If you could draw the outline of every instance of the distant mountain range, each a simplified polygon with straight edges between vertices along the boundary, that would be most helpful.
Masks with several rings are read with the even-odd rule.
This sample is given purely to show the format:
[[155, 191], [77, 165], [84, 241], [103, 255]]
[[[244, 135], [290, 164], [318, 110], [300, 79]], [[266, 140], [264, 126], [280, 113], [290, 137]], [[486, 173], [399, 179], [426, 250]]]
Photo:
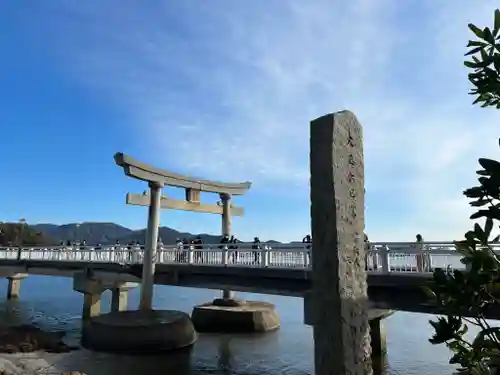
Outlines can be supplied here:
[[[55, 244], [57, 244], [61, 241], [81, 241], [85, 240], [89, 245], [102, 244], [110, 244], [114, 243], [118, 240], [122, 245], [134, 241], [143, 244], [145, 243], [145, 229], [138, 230], [134, 230], [112, 223], [87, 222], [79, 224], [74, 223], [61, 225], [49, 224], [43, 224], [29, 225], [34, 231], [42, 233], [45, 237]], [[178, 238], [182, 239], [185, 238], [190, 239], [198, 235], [203, 239], [204, 243], [219, 243], [221, 235], [199, 234], [195, 234], [184, 232], [180, 232], [168, 227], [160, 227], [159, 232], [163, 243], [173, 244]], [[277, 241], [265, 241], [271, 243], [280, 243]]]

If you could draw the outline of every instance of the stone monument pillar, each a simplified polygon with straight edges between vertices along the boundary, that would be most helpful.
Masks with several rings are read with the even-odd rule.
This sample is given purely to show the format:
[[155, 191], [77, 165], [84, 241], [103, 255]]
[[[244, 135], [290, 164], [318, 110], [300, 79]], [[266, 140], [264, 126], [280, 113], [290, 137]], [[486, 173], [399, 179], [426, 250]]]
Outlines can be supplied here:
[[161, 205], [161, 197], [163, 184], [156, 182], [149, 182], [150, 194], [150, 204], [148, 210], [148, 222], [143, 262], [142, 278], [140, 300], [140, 310], [152, 310], [153, 294], [155, 267], [157, 248], [159, 225], [159, 220]]
[[315, 374], [322, 375], [367, 375], [372, 374], [370, 336], [367, 300], [367, 278], [366, 274], [363, 242], [364, 224], [364, 168], [362, 134], [362, 129], [354, 114], [348, 110], [324, 116], [312, 121], [310, 125], [311, 221], [313, 242], [312, 249], [313, 259], [312, 270], [313, 286], [312, 297]]
[[[223, 237], [225, 235], [230, 236], [231, 234], [231, 195], [222, 193], [220, 195], [223, 210], [221, 218], [222, 218], [222, 226], [221, 231]], [[228, 290], [223, 290], [222, 297], [225, 300], [235, 299], [235, 292]]]

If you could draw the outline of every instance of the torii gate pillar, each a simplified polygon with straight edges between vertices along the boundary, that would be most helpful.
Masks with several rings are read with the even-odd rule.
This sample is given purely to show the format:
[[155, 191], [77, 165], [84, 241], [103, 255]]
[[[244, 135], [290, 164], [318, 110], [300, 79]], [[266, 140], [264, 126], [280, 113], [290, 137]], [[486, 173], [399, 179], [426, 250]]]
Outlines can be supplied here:
[[149, 182], [150, 194], [150, 202], [148, 210], [148, 221], [143, 263], [140, 301], [139, 310], [152, 310], [153, 296], [155, 265], [157, 249], [157, 243], [158, 239], [161, 196], [162, 192], [163, 184], [158, 182]]
[[[231, 236], [231, 211], [230, 207], [231, 201], [231, 195], [222, 193], [220, 195], [223, 210], [221, 218], [222, 218], [222, 236]], [[222, 296], [224, 300], [229, 300], [235, 298], [235, 292], [228, 290], [223, 290], [223, 294]]]

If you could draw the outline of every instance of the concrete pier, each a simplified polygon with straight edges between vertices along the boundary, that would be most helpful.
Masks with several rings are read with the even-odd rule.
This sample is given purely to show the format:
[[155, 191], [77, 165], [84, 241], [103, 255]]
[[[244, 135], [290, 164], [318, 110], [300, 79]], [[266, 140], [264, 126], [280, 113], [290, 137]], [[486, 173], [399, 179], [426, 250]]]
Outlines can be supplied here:
[[111, 311], [122, 311], [127, 309], [128, 293], [129, 290], [138, 286], [138, 283], [129, 282], [106, 280], [93, 279], [84, 273], [76, 273], [73, 278], [73, 289], [78, 292], [82, 293], [84, 296], [82, 312], [82, 319], [86, 321], [93, 317], [100, 315], [101, 311], [101, 297], [103, 292], [109, 289], [112, 293], [111, 306]]
[[112, 294], [111, 303], [111, 310], [112, 312], [123, 311], [127, 310], [128, 304], [128, 292], [130, 288], [126, 287], [118, 287], [116, 288], [112, 288], [111, 290]]
[[232, 299], [217, 299], [211, 302], [200, 305], [194, 307], [191, 318], [195, 327], [198, 332], [227, 333], [247, 333], [266, 332], [275, 330], [280, 327], [280, 322], [279, 315], [274, 306], [269, 303], [258, 301], [239, 301]]
[[84, 338], [82, 342], [83, 346], [89, 349], [97, 351], [128, 354], [149, 354], [189, 348], [197, 341], [197, 334], [188, 315], [182, 312], [175, 311], [136, 310], [115, 312], [100, 315], [91, 319], [86, 325]]
[[[82, 345], [89, 349], [99, 351], [136, 354], [169, 351], [189, 347], [196, 341], [197, 335], [189, 315], [178, 311], [164, 310], [156, 311], [149, 309], [127, 311], [128, 291], [132, 288], [137, 287], [138, 283], [112, 280], [95, 279], [87, 273], [76, 273], [73, 278], [73, 289], [84, 295], [82, 315]], [[102, 292], [109, 289], [112, 293], [111, 304], [111, 313], [101, 314], [100, 304]]]
[[19, 298], [20, 291], [21, 281], [27, 277], [28, 275], [24, 273], [17, 273], [7, 277], [8, 281], [7, 292], [7, 299], [15, 299]]
[[95, 294], [83, 293], [84, 297], [82, 313], [82, 317], [83, 321], [88, 320], [92, 317], [97, 316], [101, 313], [101, 294]]
[[393, 314], [395, 312], [388, 310], [370, 310], [369, 315], [369, 321], [371, 342], [372, 352], [372, 360], [381, 358], [387, 356], [387, 350], [386, 331], [383, 322], [383, 320]]

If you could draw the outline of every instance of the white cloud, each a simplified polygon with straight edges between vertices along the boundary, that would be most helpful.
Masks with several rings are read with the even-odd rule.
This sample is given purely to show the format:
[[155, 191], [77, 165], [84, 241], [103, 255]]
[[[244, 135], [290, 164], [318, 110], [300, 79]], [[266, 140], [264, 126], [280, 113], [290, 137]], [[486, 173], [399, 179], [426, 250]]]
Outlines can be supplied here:
[[385, 219], [368, 226], [377, 229], [372, 238], [404, 239], [418, 231], [428, 238], [443, 239], [459, 236], [470, 224], [466, 219], [469, 209], [460, 192], [472, 183], [477, 157], [495, 153], [499, 114], [493, 111], [471, 108], [465, 71], [462, 65], [464, 47], [469, 36], [466, 25], [470, 20], [480, 25], [491, 24], [494, 2], [440, 1], [357, 0], [348, 2], [314, 1], [271, 1], [257, 0], [250, 3], [189, 1], [173, 6], [167, 1], [160, 7], [144, 7], [135, 1], [120, 2], [120, 8], [111, 2], [75, 2], [72, 7], [50, 9], [53, 15], [50, 46], [58, 55], [60, 64], [83, 83], [97, 90], [112, 103], [133, 117], [139, 131], [157, 152], [151, 156], [159, 164], [167, 164], [176, 169], [227, 180], [252, 180], [259, 189], [292, 186], [308, 189], [308, 121], [325, 113], [346, 108], [355, 112], [364, 126], [367, 186], [377, 198], [386, 191], [401, 201], [411, 200], [406, 226], [395, 231], [383, 212], [370, 212], [368, 220]]

